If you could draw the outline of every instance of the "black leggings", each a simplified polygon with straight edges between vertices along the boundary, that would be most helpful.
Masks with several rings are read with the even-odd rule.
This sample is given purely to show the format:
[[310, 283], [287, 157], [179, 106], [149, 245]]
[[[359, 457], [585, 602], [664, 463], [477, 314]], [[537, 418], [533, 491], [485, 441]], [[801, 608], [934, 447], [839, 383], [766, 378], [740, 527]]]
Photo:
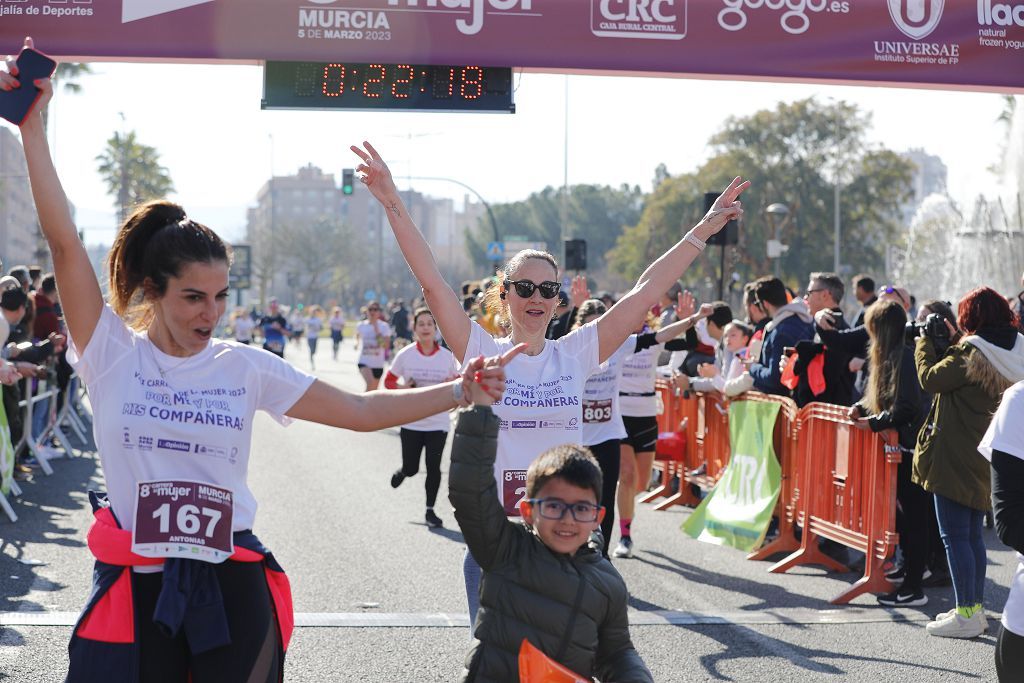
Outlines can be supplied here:
[[401, 428], [400, 433], [402, 448], [402, 473], [407, 477], [412, 477], [419, 472], [420, 454], [425, 448], [426, 478], [425, 486], [426, 494], [426, 506], [432, 508], [435, 504], [441, 481], [441, 473], [440, 466], [447, 435], [446, 431], [420, 431]]
[[149, 683], [186, 683], [191, 672], [191, 683], [276, 683], [283, 680], [283, 659], [280, 655], [280, 639], [262, 562], [237, 562], [229, 560], [215, 567], [222, 594], [231, 640], [229, 645], [195, 655], [191, 654], [183, 629], [175, 638], [168, 638], [159, 630], [152, 618], [162, 584], [163, 573], [133, 573], [135, 614], [140, 646], [140, 680]]
[[603, 555], [607, 558], [614, 525], [614, 514], [616, 503], [616, 490], [619, 478], [620, 456], [620, 439], [611, 439], [598, 444], [588, 446], [600, 466], [602, 473], [602, 496], [599, 504], [605, 507], [605, 515], [601, 524], [601, 528], [604, 539]]
[[1020, 680], [1021, 674], [1024, 669], [1024, 637], [1014, 633], [1001, 626], [995, 650], [995, 660], [998, 679], [1000, 683], [1009, 683]]
[[897, 529], [899, 533], [899, 541], [904, 553], [906, 572], [900, 592], [905, 594], [920, 590], [924, 571], [930, 558], [931, 531], [930, 526], [929, 507], [934, 508], [933, 496], [911, 480], [912, 454], [903, 451], [903, 461], [898, 465], [897, 480], [897, 495], [900, 505], [900, 512], [897, 516]]

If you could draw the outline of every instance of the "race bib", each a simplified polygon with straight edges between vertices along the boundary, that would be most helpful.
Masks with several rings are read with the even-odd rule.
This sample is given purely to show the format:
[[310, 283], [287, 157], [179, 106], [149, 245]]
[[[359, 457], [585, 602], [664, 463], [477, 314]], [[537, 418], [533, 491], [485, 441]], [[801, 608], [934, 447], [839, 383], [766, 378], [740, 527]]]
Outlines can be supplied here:
[[139, 483], [136, 498], [132, 544], [132, 552], [146, 557], [195, 559], [212, 563], [222, 563], [234, 553], [232, 528], [233, 510], [233, 494], [230, 490], [201, 482], [162, 480]]
[[277, 353], [283, 352], [284, 347], [283, 342], [277, 341], [271, 341], [267, 340], [265, 344], [267, 350]]
[[527, 470], [504, 470], [502, 473], [502, 490], [503, 494], [502, 498], [506, 515], [512, 517], [522, 516], [519, 509], [519, 502], [526, 496], [526, 488]]
[[612, 399], [604, 400], [583, 400], [583, 422], [588, 424], [597, 423], [602, 423], [610, 421], [612, 416]]

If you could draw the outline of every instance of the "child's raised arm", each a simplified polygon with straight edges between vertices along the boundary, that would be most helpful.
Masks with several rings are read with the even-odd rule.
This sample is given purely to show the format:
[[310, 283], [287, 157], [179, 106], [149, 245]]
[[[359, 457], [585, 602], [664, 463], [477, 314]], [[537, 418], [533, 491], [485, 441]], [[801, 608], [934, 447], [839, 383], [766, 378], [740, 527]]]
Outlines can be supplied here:
[[513, 553], [515, 525], [508, 520], [499, 500], [493, 469], [496, 455], [499, 420], [489, 406], [478, 406], [459, 412], [452, 448], [449, 478], [449, 498], [470, 552], [483, 570], [490, 570]]

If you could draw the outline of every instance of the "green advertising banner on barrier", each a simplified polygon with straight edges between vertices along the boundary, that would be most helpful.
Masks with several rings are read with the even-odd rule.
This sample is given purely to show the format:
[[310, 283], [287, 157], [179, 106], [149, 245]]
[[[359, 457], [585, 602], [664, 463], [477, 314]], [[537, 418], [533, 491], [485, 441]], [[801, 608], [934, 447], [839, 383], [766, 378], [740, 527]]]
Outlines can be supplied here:
[[7, 495], [10, 491], [11, 481], [12, 481], [15, 462], [15, 458], [14, 449], [12, 444], [9, 426], [5, 410], [2, 401], [0, 401], [0, 493]]
[[781, 469], [772, 445], [774, 426], [781, 404], [756, 401], [735, 401], [730, 404], [729, 415], [731, 454], [729, 463], [715, 487], [694, 511], [682, 526], [684, 532], [701, 541], [751, 551], [759, 546], [769, 526], [773, 509], [781, 488]]

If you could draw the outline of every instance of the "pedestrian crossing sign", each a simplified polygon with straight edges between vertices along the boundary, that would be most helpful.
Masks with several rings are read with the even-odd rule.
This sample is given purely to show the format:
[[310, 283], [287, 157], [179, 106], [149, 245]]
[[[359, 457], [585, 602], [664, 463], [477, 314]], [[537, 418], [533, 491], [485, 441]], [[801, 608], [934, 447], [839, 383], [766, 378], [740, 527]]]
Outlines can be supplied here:
[[504, 257], [504, 242], [491, 242], [487, 244], [486, 255], [487, 259], [491, 261], [501, 261]]

